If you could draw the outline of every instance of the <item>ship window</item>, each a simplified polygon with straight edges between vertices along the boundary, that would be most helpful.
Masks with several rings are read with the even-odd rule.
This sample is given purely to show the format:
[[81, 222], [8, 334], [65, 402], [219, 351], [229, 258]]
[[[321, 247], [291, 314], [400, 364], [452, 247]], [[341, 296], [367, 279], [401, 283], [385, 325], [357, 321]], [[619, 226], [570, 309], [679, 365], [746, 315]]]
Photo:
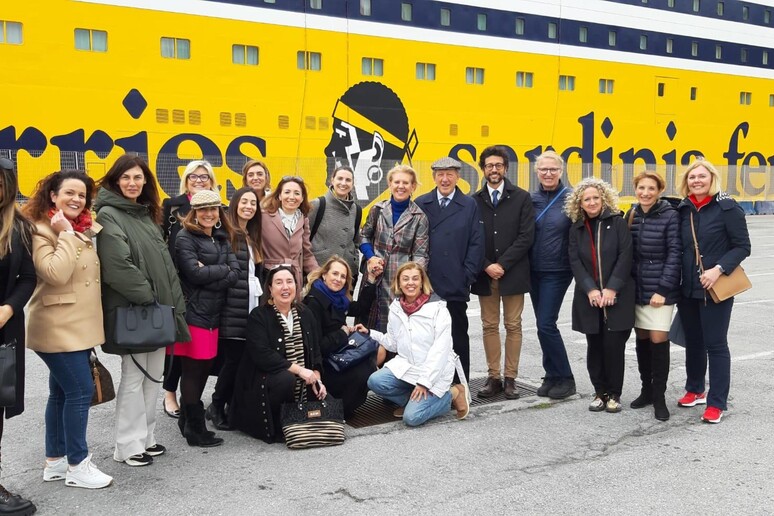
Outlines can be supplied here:
[[771, 11], [769, 10], [765, 10], [764, 13], [764, 23], [766, 24], [770, 24], [771, 22]]
[[749, 7], [747, 6], [742, 6], [742, 19], [746, 21], [749, 20]]
[[690, 90], [690, 99], [691, 101], [695, 101], [697, 97], [697, 87], [691, 87]]
[[0, 20], [0, 43], [17, 44], [22, 44], [22, 24], [18, 22]]
[[718, 60], [722, 58], [722, 46], [720, 45], [716, 45], [715, 48], [715, 59], [719, 59]]
[[161, 56], [167, 58], [190, 59], [190, 40], [184, 39], [165, 37], [161, 37]]
[[548, 27], [548, 38], [551, 39], [557, 39], [557, 24], [553, 22], [549, 22]]
[[107, 31], [84, 29], [75, 29], [75, 48], [79, 50], [83, 50], [99, 52], [107, 52]]
[[763, 51], [762, 56], [762, 64], [764, 65], [768, 65], [768, 51]]
[[602, 94], [613, 94], [614, 84], [614, 80], [608, 79], [599, 79], [599, 92]]
[[660, 81], [657, 85], [657, 95], [660, 97], [664, 97], [665, 93], [665, 83], [661, 82]]
[[265, 4], [266, 3], [271, 4], [275, 4], [276, 2], [276, 0], [263, 0]]
[[315, 71], [321, 71], [321, 53], [317, 52], [299, 51], [297, 53], [297, 68]]
[[612, 47], [615, 47], [617, 43], [617, 35], [616, 31], [609, 31], [608, 36], [608, 45]]
[[700, 12], [700, 0], [693, 0], [692, 6], [692, 10], [695, 12]]
[[719, 16], [723, 16], [724, 14], [724, 2], [722, 1], [718, 1], [717, 6], [717, 15]]
[[477, 29], [480, 31], [486, 31], [487, 29], [487, 15], [485, 14], [479, 13], [477, 16]]
[[524, 35], [525, 29], [525, 19], [523, 18], [516, 18], [515, 23], [515, 34], [518, 35]]
[[695, 42], [695, 41], [691, 43], [691, 54], [694, 58], [695, 57], [698, 55], [698, 42]]
[[673, 39], [671, 38], [667, 38], [666, 43], [666, 53], [668, 54], [672, 54], [673, 52]]
[[363, 75], [383, 76], [383, 68], [384, 64], [383, 59], [367, 57], [362, 57], [361, 70]]
[[774, 107], [774, 95], [770, 95], [769, 98], [769, 107]]
[[561, 75], [559, 77], [559, 89], [566, 91], [575, 91], [575, 76]]
[[259, 61], [259, 49], [255, 46], [234, 44], [232, 47], [232, 63], [237, 64], [258, 65]]
[[533, 72], [528, 72], [520, 71], [516, 73], [516, 86], [522, 88], [533, 88]]
[[579, 41], [582, 43], [587, 43], [588, 41], [588, 28], [584, 26], [581, 26], [579, 30]]
[[740, 52], [740, 59], [742, 63], [747, 63], [748, 59], [748, 53], [747, 49], [743, 48], [742, 48]]
[[675, 0], [667, 0], [667, 6], [670, 8], [674, 8], [675, 6]]
[[466, 67], [466, 84], [484, 84], [484, 69], [482, 68]]
[[401, 5], [401, 19], [404, 21], [412, 21], [412, 4], [404, 1]]
[[423, 80], [427, 80], [434, 81], [436, 77], [436, 65], [432, 63], [420, 63], [419, 61], [416, 65], [416, 79]]
[[322, 9], [322, 0], [309, 0], [309, 7], [312, 9], [318, 10]]
[[360, 14], [364, 16], [371, 16], [371, 0], [360, 0]]
[[639, 44], [639, 48], [642, 50], [647, 50], [648, 44], [648, 36], [644, 35], [641, 35], [640, 38]]
[[442, 8], [440, 11], [440, 24], [443, 26], [450, 26], [450, 23], [451, 13], [450, 9]]
[[743, 105], [751, 105], [751, 99], [752, 93], [750, 92], [746, 92], [742, 91], [741, 93], [740, 91], [740, 104]]

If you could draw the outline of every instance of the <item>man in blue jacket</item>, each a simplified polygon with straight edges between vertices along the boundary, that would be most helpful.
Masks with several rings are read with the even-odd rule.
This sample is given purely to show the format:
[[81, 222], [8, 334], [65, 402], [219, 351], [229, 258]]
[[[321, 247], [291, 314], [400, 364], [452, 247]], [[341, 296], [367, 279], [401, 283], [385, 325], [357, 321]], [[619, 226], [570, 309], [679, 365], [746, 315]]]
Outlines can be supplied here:
[[484, 254], [483, 224], [477, 204], [472, 198], [465, 195], [457, 186], [460, 176], [461, 163], [449, 157], [444, 157], [432, 164], [433, 178], [437, 188], [417, 198], [416, 203], [426, 214], [430, 227], [430, 253], [428, 273], [434, 292], [444, 299], [452, 319], [452, 331], [453, 349], [459, 356], [465, 375], [469, 378], [470, 359], [467, 310], [471, 285], [481, 270]]

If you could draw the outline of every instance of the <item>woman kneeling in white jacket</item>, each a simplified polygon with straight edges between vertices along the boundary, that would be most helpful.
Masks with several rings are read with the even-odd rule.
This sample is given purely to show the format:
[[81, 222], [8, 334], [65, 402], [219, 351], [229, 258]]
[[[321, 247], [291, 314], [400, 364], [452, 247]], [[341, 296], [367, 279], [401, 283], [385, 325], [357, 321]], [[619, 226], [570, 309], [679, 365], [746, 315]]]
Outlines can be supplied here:
[[[390, 305], [386, 335], [373, 329], [369, 334], [388, 351], [398, 355], [369, 377], [368, 386], [373, 392], [398, 405], [395, 415], [402, 418], [407, 426], [418, 426], [449, 411], [451, 405], [457, 410], [457, 419], [464, 419], [469, 411], [470, 398], [468, 386], [457, 356], [452, 350], [451, 319], [444, 300], [432, 294], [429, 280], [423, 268], [415, 262], [408, 262], [399, 267], [391, 286], [392, 292], [396, 297]], [[452, 385], [455, 369], [463, 383]]]

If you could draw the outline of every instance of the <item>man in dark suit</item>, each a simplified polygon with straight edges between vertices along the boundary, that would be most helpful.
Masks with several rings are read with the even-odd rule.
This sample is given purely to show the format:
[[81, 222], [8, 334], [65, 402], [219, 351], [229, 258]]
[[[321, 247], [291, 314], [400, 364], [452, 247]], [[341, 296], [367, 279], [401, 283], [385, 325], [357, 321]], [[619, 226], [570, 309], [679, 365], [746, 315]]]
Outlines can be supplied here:
[[459, 356], [466, 378], [469, 378], [470, 358], [467, 311], [471, 285], [477, 277], [482, 267], [484, 252], [483, 224], [477, 204], [472, 198], [465, 195], [457, 186], [460, 176], [461, 163], [449, 157], [444, 157], [432, 164], [433, 178], [437, 188], [417, 198], [416, 203], [424, 212], [429, 220], [430, 232], [430, 252], [428, 273], [434, 292], [446, 301], [452, 320], [452, 331], [453, 349]]
[[[485, 256], [483, 270], [472, 287], [472, 293], [479, 296], [484, 344], [488, 367], [488, 378], [484, 386], [478, 393], [478, 397], [491, 397], [504, 390], [506, 399], [515, 399], [519, 397], [514, 381], [517, 376], [522, 340], [522, 314], [524, 303], [524, 294], [530, 290], [529, 250], [533, 242], [535, 219], [534, 210], [529, 193], [505, 179], [509, 163], [507, 151], [503, 147], [492, 146], [481, 152], [479, 165], [486, 178], [486, 185], [473, 196], [479, 206], [484, 224], [485, 246]], [[500, 310], [501, 300], [506, 334], [505, 345], [504, 386], [500, 376], [501, 347], [499, 332]]]

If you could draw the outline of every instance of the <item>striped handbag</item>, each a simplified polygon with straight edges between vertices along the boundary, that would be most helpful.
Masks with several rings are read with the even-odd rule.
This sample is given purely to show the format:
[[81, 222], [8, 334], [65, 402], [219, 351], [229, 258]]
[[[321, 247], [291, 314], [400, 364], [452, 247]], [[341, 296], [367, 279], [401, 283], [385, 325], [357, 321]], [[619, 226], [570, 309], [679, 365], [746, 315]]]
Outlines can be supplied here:
[[303, 401], [296, 403], [284, 403], [281, 408], [281, 419], [283, 432], [287, 447], [291, 449], [300, 449], [339, 445], [343, 443], [345, 439], [344, 429], [343, 402], [329, 395], [321, 401]]

